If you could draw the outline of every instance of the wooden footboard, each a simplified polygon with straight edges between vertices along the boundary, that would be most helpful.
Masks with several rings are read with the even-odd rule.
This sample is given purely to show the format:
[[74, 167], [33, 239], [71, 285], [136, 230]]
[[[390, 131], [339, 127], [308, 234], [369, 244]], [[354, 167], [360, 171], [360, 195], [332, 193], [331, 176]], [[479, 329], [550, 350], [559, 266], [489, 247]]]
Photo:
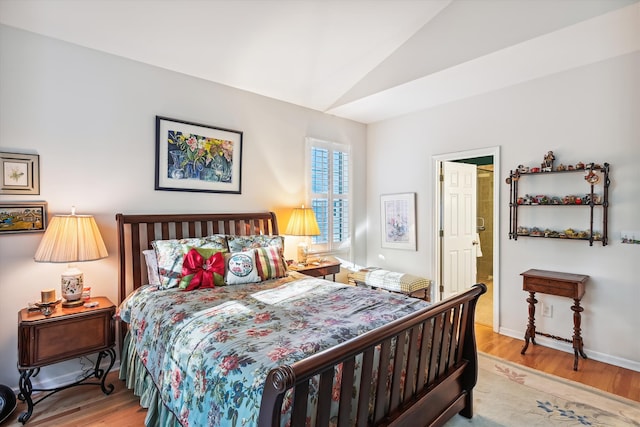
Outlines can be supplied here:
[[[477, 380], [477, 354], [474, 327], [474, 316], [477, 299], [487, 290], [485, 284], [477, 284], [467, 291], [358, 337], [289, 366], [282, 366], [269, 372], [264, 388], [258, 426], [267, 427], [281, 425], [280, 420], [285, 393], [292, 389], [291, 426], [306, 425], [307, 417], [315, 418], [318, 426], [327, 426], [331, 415], [332, 398], [339, 388], [337, 425], [376, 426], [440, 426], [457, 413], [472, 418], [472, 390]], [[308, 395], [317, 391], [317, 407], [312, 415], [308, 413]], [[340, 384], [334, 384], [334, 374], [340, 364]], [[354, 380], [359, 369], [360, 384], [354, 387]]]

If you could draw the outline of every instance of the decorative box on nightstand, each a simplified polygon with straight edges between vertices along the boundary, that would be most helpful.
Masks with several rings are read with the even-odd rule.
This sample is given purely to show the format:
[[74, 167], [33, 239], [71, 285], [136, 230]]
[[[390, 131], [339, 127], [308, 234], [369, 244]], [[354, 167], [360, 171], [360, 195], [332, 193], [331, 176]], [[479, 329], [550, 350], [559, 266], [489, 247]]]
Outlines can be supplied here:
[[[105, 386], [106, 376], [115, 363], [115, 305], [106, 297], [95, 297], [90, 300], [99, 304], [95, 307], [87, 308], [83, 306], [72, 308], [57, 307], [49, 316], [23, 309], [18, 313], [18, 368], [20, 375], [18, 398], [27, 402], [27, 411], [20, 415], [19, 421], [25, 424], [31, 416], [35, 405], [48, 396], [59, 391], [73, 386], [90, 384], [99, 385], [105, 394], [110, 394], [114, 388], [111, 384]], [[41, 367], [94, 353], [98, 354], [96, 363], [93, 370], [74, 383], [62, 387], [47, 389], [33, 389], [31, 378], [37, 376]], [[49, 392], [34, 402], [31, 397], [33, 392]], [[100, 368], [103, 358], [109, 356], [109, 367], [104, 370]], [[87, 382], [94, 377], [97, 381]]]

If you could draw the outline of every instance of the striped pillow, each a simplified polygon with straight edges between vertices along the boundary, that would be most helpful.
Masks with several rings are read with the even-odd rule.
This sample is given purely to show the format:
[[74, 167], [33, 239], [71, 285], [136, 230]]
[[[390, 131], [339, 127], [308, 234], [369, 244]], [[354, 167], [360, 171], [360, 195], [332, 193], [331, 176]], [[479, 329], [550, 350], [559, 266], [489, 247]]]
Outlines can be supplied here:
[[255, 250], [256, 267], [262, 280], [267, 280], [286, 276], [287, 269], [286, 264], [281, 254], [279, 246], [268, 246], [267, 247], [257, 248]]

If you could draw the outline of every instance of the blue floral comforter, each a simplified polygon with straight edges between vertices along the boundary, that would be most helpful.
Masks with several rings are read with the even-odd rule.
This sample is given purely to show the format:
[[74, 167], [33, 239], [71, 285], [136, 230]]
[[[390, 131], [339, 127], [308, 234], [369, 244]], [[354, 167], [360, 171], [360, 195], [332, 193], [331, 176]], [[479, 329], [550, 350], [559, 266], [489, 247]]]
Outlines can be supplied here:
[[404, 316], [426, 306], [426, 302], [405, 296], [344, 285], [293, 273], [288, 277], [255, 284], [218, 287], [187, 292], [176, 289], [162, 290], [150, 286], [141, 288], [129, 296], [119, 307], [119, 317], [130, 324], [136, 352], [153, 380], [164, 404], [183, 426], [249, 426], [257, 424], [264, 380], [270, 369], [294, 362]]

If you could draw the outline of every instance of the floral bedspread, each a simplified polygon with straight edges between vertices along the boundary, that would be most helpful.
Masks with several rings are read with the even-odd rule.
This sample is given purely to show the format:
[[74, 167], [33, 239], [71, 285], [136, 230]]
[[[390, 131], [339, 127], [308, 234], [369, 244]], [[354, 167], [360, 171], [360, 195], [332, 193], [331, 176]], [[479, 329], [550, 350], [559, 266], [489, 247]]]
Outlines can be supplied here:
[[400, 295], [345, 285], [293, 273], [288, 277], [255, 284], [218, 287], [187, 292], [176, 289], [160, 290], [154, 287], [144, 287], [131, 294], [119, 307], [119, 318], [129, 323], [137, 352], [159, 391], [162, 401], [183, 426], [249, 426], [257, 424], [264, 381], [269, 370], [278, 366], [294, 362], [411, 313], [428, 305], [424, 301]]

